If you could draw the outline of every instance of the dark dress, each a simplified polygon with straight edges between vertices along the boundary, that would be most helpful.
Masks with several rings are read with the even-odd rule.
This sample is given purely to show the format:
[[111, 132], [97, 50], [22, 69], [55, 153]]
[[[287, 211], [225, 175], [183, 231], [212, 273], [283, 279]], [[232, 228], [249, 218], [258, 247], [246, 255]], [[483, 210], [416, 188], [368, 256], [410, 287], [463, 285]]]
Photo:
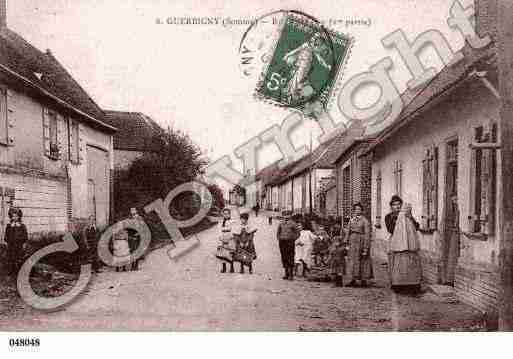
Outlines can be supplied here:
[[[388, 255], [389, 265], [389, 274], [392, 287], [409, 286], [420, 286], [422, 275], [420, 254], [419, 256], [418, 250], [406, 250], [404, 251], [390, 251]], [[395, 229], [398, 216], [398, 213], [392, 212], [385, 216], [385, 222], [388, 232], [392, 235]], [[412, 216], [410, 219], [414, 225], [415, 229], [419, 230], [419, 224]]]
[[100, 262], [98, 254], [98, 246], [99, 238], [97, 228], [94, 226], [88, 226], [85, 230], [85, 235], [87, 247], [87, 261], [92, 264], [92, 269], [97, 271], [100, 267]]
[[348, 225], [347, 242], [349, 244], [347, 273], [351, 281], [352, 280], [368, 280], [373, 278], [373, 273], [372, 262], [370, 254], [371, 240], [370, 225], [368, 221], [365, 217], [361, 216], [359, 217], [352, 217]]
[[24, 255], [23, 246], [28, 240], [28, 235], [27, 230], [25, 224], [21, 223], [10, 223], [6, 225], [5, 236], [5, 241], [7, 244], [7, 256], [8, 268], [9, 274], [13, 275], [17, 275], [20, 269], [23, 264]]

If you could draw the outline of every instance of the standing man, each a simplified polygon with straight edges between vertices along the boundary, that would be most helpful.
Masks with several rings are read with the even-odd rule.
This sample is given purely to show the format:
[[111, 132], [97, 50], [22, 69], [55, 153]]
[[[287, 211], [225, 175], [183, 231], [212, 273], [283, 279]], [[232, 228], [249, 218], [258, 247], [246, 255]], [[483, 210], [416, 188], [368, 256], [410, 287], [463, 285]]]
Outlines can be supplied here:
[[297, 224], [291, 219], [292, 213], [291, 211], [282, 211], [283, 222], [279, 224], [277, 231], [277, 238], [279, 242], [279, 246], [283, 265], [285, 272], [284, 280], [293, 280], [295, 260], [295, 241], [300, 237], [300, 231]]

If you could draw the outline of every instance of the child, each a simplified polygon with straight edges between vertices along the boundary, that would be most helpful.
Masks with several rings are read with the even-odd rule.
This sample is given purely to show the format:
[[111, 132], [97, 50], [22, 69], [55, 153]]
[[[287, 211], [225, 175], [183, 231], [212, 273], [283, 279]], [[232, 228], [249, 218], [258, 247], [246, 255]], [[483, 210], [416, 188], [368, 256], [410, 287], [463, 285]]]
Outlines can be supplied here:
[[[113, 243], [114, 251], [114, 263], [116, 267], [116, 272], [124, 271], [128, 271], [130, 266], [128, 263], [130, 259], [129, 236], [128, 232], [124, 228], [115, 233], [114, 238], [114, 245]], [[127, 264], [120, 265], [125, 262]]]
[[220, 243], [217, 248], [216, 257], [221, 260], [222, 266], [221, 273], [226, 273], [227, 269], [227, 263], [231, 264], [230, 265], [230, 273], [234, 273], [233, 254], [235, 250], [235, 245], [234, 240], [232, 234], [233, 221], [231, 219], [231, 212], [229, 208], [224, 208], [222, 212], [223, 217], [222, 221], [220, 225]]
[[28, 236], [26, 227], [22, 220], [23, 212], [18, 208], [9, 208], [8, 214], [10, 221], [7, 225], [5, 231], [5, 241], [7, 244], [7, 255], [9, 275], [13, 276], [17, 276], [20, 269], [23, 263], [24, 253], [24, 245], [28, 240]]
[[233, 259], [240, 262], [240, 273], [244, 275], [244, 266], [248, 266], [250, 275], [253, 273], [253, 268], [252, 263], [257, 257], [253, 239], [256, 229], [252, 228], [249, 224], [249, 213], [242, 213], [240, 216], [240, 225], [234, 232], [236, 247]]
[[309, 221], [305, 220], [303, 224], [300, 225], [300, 235], [296, 243], [297, 248], [296, 251], [296, 273], [297, 275], [299, 265], [302, 265], [302, 276], [306, 278], [306, 274], [310, 269], [312, 265], [312, 256], [313, 244], [316, 238], [312, 231], [311, 225]]
[[321, 224], [315, 234], [317, 236], [314, 242], [314, 253], [315, 257], [314, 260], [316, 265], [320, 265], [325, 266], [327, 265], [326, 261], [329, 253], [329, 244], [330, 246], [328, 235], [326, 231]]
[[345, 257], [347, 254], [347, 248], [342, 236], [334, 236], [329, 252], [329, 262], [332, 276], [334, 277], [335, 285], [337, 287], [343, 287], [343, 276], [345, 273]]

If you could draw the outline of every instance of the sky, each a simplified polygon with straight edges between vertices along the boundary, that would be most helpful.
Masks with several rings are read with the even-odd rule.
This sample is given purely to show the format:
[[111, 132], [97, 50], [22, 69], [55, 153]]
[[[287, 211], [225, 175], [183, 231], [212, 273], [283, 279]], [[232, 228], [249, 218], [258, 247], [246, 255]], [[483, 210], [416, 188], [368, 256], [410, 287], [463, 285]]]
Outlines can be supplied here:
[[[391, 76], [398, 89], [403, 90], [410, 74], [395, 50], [384, 48], [380, 39], [399, 28], [403, 30], [410, 41], [425, 30], [436, 29], [445, 35], [454, 52], [463, 46], [463, 40], [458, 32], [446, 25], [452, 0], [383, 0], [253, 1], [231, 1], [209, 0], [205, 1], [141, 0], [7, 0], [8, 26], [41, 50], [51, 49], [53, 53], [98, 104], [104, 109], [143, 112], [163, 126], [183, 130], [202, 148], [207, 156], [214, 160], [224, 155], [232, 156], [235, 167], [241, 169], [241, 162], [233, 156], [234, 149], [272, 125], [280, 123], [291, 112], [253, 98], [257, 75], [245, 76], [240, 65], [238, 46], [248, 25], [170, 25], [165, 23], [168, 17], [219, 17], [223, 19], [245, 19], [254, 18], [278, 9], [291, 9], [303, 11], [321, 20], [342, 19], [342, 23], [329, 26], [333, 30], [352, 36], [354, 41], [350, 57], [338, 80], [341, 85], [352, 76], [368, 70], [370, 66], [387, 56], [392, 58], [394, 65]], [[292, 140], [296, 147], [310, 143], [310, 130], [317, 136], [316, 128], [305, 124], [293, 133]], [[259, 162], [260, 168], [280, 158], [277, 147], [271, 145], [263, 149]], [[421, 55], [426, 64], [441, 69], [442, 63], [428, 47]], [[379, 92], [370, 88], [357, 99], [362, 104], [374, 102]], [[366, 25], [345, 24], [348, 19], [366, 19]], [[329, 110], [336, 122], [342, 117], [335, 106]], [[470, 5], [472, 0], [461, 1], [464, 6]]]

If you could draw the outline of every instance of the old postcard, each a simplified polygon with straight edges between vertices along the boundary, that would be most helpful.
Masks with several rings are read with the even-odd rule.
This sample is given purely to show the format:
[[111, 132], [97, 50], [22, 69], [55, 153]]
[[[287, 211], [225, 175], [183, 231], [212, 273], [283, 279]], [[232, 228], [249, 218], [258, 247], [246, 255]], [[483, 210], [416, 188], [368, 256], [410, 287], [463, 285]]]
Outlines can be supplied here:
[[512, 1], [501, 0], [273, 1], [55, 0], [0, 0], [0, 331], [9, 333], [7, 346], [17, 349], [41, 346], [40, 338], [22, 332], [216, 331], [355, 332], [509, 331], [513, 329], [513, 50]]

